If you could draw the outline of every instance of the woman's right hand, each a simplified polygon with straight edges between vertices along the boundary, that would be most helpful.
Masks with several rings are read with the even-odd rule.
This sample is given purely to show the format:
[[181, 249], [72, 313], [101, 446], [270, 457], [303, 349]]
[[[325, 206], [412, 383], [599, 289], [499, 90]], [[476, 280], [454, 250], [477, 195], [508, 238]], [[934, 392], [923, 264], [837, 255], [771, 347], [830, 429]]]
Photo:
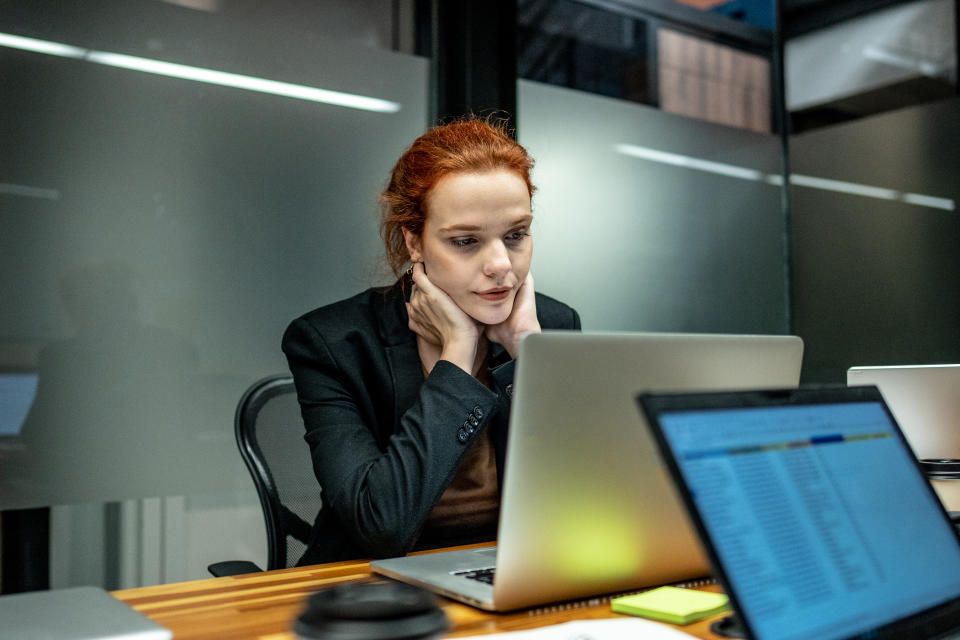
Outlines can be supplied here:
[[[436, 354], [436, 359], [448, 360], [468, 373], [472, 374], [481, 332], [476, 322], [459, 307], [449, 295], [431, 282], [424, 271], [423, 263], [414, 263], [412, 274], [413, 284], [410, 300], [406, 305], [408, 316], [408, 327], [432, 348], [427, 350]], [[435, 360], [423, 363], [428, 373], [433, 367]], [[421, 351], [422, 360], [425, 354]]]

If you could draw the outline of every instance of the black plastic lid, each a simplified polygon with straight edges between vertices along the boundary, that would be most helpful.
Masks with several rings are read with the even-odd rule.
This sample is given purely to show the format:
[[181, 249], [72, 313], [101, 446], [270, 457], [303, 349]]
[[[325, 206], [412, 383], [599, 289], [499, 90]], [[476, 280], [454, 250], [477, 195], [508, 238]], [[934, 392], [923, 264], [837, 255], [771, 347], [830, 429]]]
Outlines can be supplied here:
[[308, 600], [306, 609], [296, 621], [294, 627], [297, 634], [304, 638], [332, 640], [397, 640], [429, 637], [439, 635], [447, 629], [447, 620], [432, 594], [422, 589], [397, 582], [375, 582], [340, 585], [315, 593]]
[[960, 479], [960, 459], [921, 459], [920, 462], [921, 467], [928, 478], [937, 479]]

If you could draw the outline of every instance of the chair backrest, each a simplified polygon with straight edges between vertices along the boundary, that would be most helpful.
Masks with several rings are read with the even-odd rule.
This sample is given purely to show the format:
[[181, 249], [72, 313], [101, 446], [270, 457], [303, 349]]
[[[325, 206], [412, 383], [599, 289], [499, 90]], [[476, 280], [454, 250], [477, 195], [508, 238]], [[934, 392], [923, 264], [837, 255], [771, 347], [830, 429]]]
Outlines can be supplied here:
[[267, 570], [292, 567], [305, 551], [312, 522], [321, 507], [321, 492], [313, 473], [308, 448], [303, 438], [304, 429], [292, 377], [288, 375], [273, 375], [257, 381], [242, 396], [235, 415], [235, 434], [242, 457], [250, 472], [259, 496], [265, 519], [268, 549]]

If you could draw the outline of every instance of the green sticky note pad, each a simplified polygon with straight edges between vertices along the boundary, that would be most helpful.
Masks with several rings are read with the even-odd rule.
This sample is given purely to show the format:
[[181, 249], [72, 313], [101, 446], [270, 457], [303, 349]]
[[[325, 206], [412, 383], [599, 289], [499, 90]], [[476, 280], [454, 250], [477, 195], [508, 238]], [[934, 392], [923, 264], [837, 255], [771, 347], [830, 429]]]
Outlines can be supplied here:
[[668, 586], [664, 586], [643, 593], [615, 598], [611, 600], [611, 609], [616, 612], [646, 617], [682, 625], [691, 623], [708, 616], [728, 610], [728, 597], [724, 594], [707, 592]]

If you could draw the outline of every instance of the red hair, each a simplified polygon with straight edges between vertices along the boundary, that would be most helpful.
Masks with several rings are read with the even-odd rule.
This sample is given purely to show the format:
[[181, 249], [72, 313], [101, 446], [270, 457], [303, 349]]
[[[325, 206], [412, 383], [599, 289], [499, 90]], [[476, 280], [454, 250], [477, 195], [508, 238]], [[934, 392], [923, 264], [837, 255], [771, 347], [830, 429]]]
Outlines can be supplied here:
[[395, 274], [399, 274], [409, 255], [404, 239], [403, 228], [419, 236], [422, 232], [427, 212], [425, 204], [429, 191], [445, 176], [460, 172], [483, 172], [504, 169], [513, 172], [523, 179], [531, 196], [535, 189], [529, 177], [534, 161], [523, 147], [510, 137], [502, 123], [478, 118], [471, 116], [445, 125], [434, 127], [416, 140], [403, 154], [392, 169], [388, 186], [380, 196], [381, 212], [381, 232], [385, 245], [388, 264]]

